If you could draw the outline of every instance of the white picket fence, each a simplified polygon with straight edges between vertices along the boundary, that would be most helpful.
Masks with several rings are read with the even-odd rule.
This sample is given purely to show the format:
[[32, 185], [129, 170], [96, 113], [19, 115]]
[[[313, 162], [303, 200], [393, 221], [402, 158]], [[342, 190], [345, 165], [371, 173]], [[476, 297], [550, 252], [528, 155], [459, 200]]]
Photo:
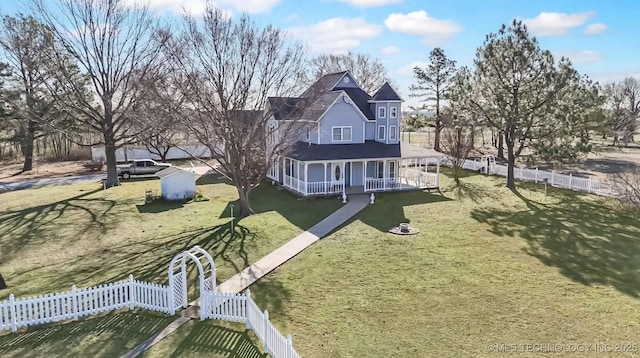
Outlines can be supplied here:
[[[571, 175], [559, 174], [554, 171], [547, 171], [535, 169], [518, 168], [514, 168], [514, 175], [516, 179], [538, 183], [547, 183], [556, 187], [596, 194], [604, 196], [613, 196], [613, 187], [609, 182], [591, 178], [592, 177], [578, 177]], [[462, 168], [477, 171], [487, 166], [487, 162], [472, 160], [466, 160]], [[492, 164], [492, 170], [488, 173], [506, 177], [507, 175], [507, 165]]]
[[291, 336], [284, 337], [273, 325], [269, 319], [268, 311], [261, 312], [257, 305], [251, 297], [249, 288], [244, 293], [239, 295], [217, 292], [206, 292], [200, 296], [201, 312], [204, 312], [204, 318], [215, 319], [237, 322], [244, 322], [248, 329], [252, 330], [263, 344], [264, 351], [269, 354], [274, 358], [299, 358], [300, 356], [293, 347]]
[[[169, 306], [169, 295], [171, 291], [168, 286], [135, 280], [130, 274], [129, 280], [78, 289], [74, 285], [70, 291], [26, 298], [15, 298], [12, 293], [7, 300], [0, 302], [0, 331], [10, 329], [14, 332], [22, 327], [67, 320], [76, 320], [81, 317], [128, 307], [129, 309], [140, 308], [172, 314], [173, 310]], [[263, 345], [264, 351], [274, 358], [299, 358], [300, 356], [293, 347], [291, 336], [285, 337], [270, 322], [267, 310], [262, 313], [250, 295], [248, 288], [244, 294], [238, 295], [213, 291], [201, 292], [200, 304], [204, 319], [215, 319], [236, 322], [244, 322], [248, 328], [252, 329]]]
[[129, 280], [101, 285], [87, 288], [77, 289], [74, 285], [70, 291], [35, 297], [21, 298], [15, 298], [12, 293], [7, 300], [0, 302], [0, 330], [10, 329], [15, 332], [18, 328], [28, 326], [71, 319], [76, 320], [80, 317], [118, 309], [128, 307], [132, 309], [137, 307], [171, 314], [168, 304], [168, 295], [169, 291], [167, 286], [135, 280], [129, 275]]

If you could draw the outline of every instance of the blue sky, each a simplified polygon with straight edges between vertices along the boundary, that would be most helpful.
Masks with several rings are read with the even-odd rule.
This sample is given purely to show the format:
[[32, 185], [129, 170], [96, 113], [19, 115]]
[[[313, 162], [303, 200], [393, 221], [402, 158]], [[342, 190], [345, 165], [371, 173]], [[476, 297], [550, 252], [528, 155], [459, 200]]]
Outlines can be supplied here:
[[[507, 0], [450, 0], [446, 1], [388, 0], [212, 0], [215, 5], [234, 14], [249, 12], [254, 20], [261, 24], [270, 24], [288, 30], [295, 36], [307, 42], [312, 54], [345, 52], [349, 50], [366, 53], [381, 59], [399, 87], [399, 91], [411, 105], [416, 101], [408, 97], [408, 88], [413, 82], [411, 67], [425, 65], [430, 50], [436, 46], [442, 47], [450, 58], [462, 65], [471, 65], [477, 48], [481, 46], [486, 34], [497, 31], [503, 23], [510, 23], [515, 17], [524, 20], [543, 48], [570, 58], [579, 71], [601, 82], [622, 78], [629, 75], [640, 76], [640, 25], [635, 17], [640, 13], [640, 0], [541, 0], [529, 1]], [[180, 12], [183, 7], [195, 13], [202, 11], [205, 0], [149, 0], [152, 8], [167, 15]], [[13, 14], [24, 9], [24, 0], [1, 0], [0, 13]]]

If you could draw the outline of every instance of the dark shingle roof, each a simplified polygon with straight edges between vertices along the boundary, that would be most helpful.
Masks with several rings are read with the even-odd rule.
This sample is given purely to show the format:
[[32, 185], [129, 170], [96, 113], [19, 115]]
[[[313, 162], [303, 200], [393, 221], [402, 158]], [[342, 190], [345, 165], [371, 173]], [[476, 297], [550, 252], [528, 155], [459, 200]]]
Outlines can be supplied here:
[[373, 95], [373, 101], [400, 101], [402, 100], [398, 94], [393, 89], [389, 84], [388, 82], [385, 82], [381, 88]]
[[356, 105], [368, 120], [375, 120], [375, 117], [371, 109], [369, 102], [368, 101], [372, 98], [367, 93], [362, 90], [358, 88], [347, 88], [343, 89]]
[[305, 142], [297, 142], [286, 156], [294, 159], [303, 161], [318, 160], [341, 160], [358, 159], [391, 158], [397, 158], [401, 157], [401, 153], [400, 144], [386, 144], [375, 141], [365, 141], [364, 143], [354, 144], [309, 144]]
[[306, 101], [302, 98], [288, 97], [270, 97], [269, 100], [270, 107], [273, 113], [275, 120], [294, 119], [298, 119], [304, 107]]
[[321, 94], [331, 91], [340, 79], [347, 71], [340, 72], [329, 74], [323, 76], [319, 79], [304, 92], [300, 97], [305, 98], [314, 98]]

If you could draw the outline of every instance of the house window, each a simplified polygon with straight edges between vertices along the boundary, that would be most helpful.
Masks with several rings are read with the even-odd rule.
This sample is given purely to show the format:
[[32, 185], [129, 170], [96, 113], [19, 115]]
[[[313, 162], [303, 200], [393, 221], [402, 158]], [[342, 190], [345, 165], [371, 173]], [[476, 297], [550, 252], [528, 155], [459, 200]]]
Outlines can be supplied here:
[[384, 178], [384, 162], [380, 161], [377, 166], [377, 178]]
[[306, 140], [309, 141], [310, 141], [311, 130], [310, 126], [307, 126], [306, 129]]
[[397, 118], [397, 107], [390, 107], [390, 118]]
[[395, 178], [396, 176], [396, 165], [395, 161], [390, 161], [389, 164], [389, 178]]
[[352, 127], [348, 126], [344, 126], [346, 127], [332, 127], [332, 141], [335, 142], [340, 142], [351, 141], [352, 139]]
[[378, 140], [385, 140], [385, 126], [379, 126], [378, 129]]
[[396, 140], [396, 126], [393, 125], [389, 127], [389, 140]]
[[381, 118], [385, 118], [386, 116], [386, 107], [381, 107], [383, 106], [379, 107], [378, 108], [378, 117]]

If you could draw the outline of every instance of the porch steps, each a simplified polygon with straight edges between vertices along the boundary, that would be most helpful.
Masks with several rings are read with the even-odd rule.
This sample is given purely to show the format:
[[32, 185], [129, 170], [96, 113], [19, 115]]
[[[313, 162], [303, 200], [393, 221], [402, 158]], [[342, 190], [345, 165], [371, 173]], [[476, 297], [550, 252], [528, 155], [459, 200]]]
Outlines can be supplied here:
[[345, 191], [347, 195], [360, 194], [364, 194], [365, 192], [365, 188], [362, 184], [362, 186], [351, 186], [346, 188]]

